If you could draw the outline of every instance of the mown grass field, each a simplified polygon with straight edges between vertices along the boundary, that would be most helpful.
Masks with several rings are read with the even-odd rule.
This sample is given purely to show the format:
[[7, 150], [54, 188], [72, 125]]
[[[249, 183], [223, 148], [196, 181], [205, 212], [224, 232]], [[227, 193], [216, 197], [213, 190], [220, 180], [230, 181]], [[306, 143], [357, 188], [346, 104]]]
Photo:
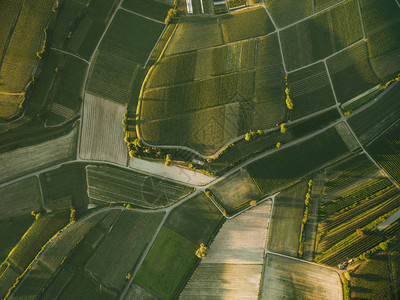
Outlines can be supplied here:
[[359, 298], [370, 299], [376, 298], [385, 299], [390, 299], [392, 296], [389, 271], [388, 258], [385, 254], [373, 256], [370, 260], [363, 263], [351, 273], [350, 290], [350, 295], [352, 299], [361, 299]]
[[[111, 231], [104, 241], [97, 250], [95, 254], [91, 257], [86, 266], [86, 270], [90, 272], [100, 279], [102, 283], [109, 287], [115, 287], [118, 291], [122, 289], [125, 283], [125, 278], [128, 273], [133, 271], [145, 248], [151, 239], [158, 225], [163, 217], [164, 213], [150, 214], [131, 212], [127, 211], [122, 213], [113, 227]], [[136, 230], [126, 230], [126, 228], [133, 228]]]
[[333, 93], [325, 67], [324, 63], [322, 62], [309, 67], [289, 74], [288, 79], [290, 96], [293, 102], [294, 107], [290, 114], [290, 119], [293, 120], [297, 119], [331, 106], [335, 105], [335, 101]]
[[[33, 70], [35, 65], [39, 60], [35, 53], [41, 50], [44, 37], [44, 29], [50, 14], [53, 1], [49, 0], [39, 2], [30, 0], [23, 3], [21, 9], [18, 20], [14, 29], [4, 56], [1, 67], [2, 75], [0, 88], [0, 92], [9, 93], [20, 93], [24, 91], [26, 85], [31, 79]], [[2, 94], [0, 98], [0, 103], [2, 107], [0, 117], [5, 118], [11, 117], [17, 113], [19, 109], [19, 105], [25, 97], [12, 95]], [[7, 25], [7, 17], [4, 21], [4, 30], [1, 51], [3, 53], [5, 40], [7, 40], [10, 29], [10, 25], [14, 22], [14, 19], [8, 21], [12, 23]], [[12, 12], [14, 5], [9, 5], [8, 1], [3, 4], [9, 7], [1, 10], [10, 14], [11, 18], [16, 14]], [[19, 3], [16, 3], [17, 9], [19, 8]]]
[[91, 165], [86, 168], [88, 188], [88, 194], [90, 198], [108, 203], [128, 203], [146, 208], [158, 208], [168, 206], [188, 195], [194, 190], [191, 188], [171, 182], [167, 180], [138, 173], [133, 171], [104, 166], [97, 166]]
[[257, 188], [254, 184], [246, 170], [243, 169], [235, 173], [228, 177], [224, 180], [210, 187], [211, 193], [215, 196], [215, 200], [225, 209], [227, 214], [231, 215], [239, 211], [244, 207], [248, 206], [251, 201], [257, 201], [262, 199], [261, 195]]
[[[176, 295], [180, 288], [181, 283], [189, 276], [192, 271], [193, 267], [198, 259], [194, 254], [199, 246], [173, 231], [164, 226], [157, 237], [138, 272], [134, 280], [134, 282], [162, 299], [170, 299]], [[174, 276], [167, 275], [174, 274]]]
[[377, 139], [370, 145], [368, 147], [369, 152], [375, 160], [390, 177], [400, 186], [400, 124], [398, 121], [397, 123]]
[[264, 275], [262, 282], [261, 299], [273, 299], [282, 297], [289, 298], [297, 297], [315, 299], [315, 298], [324, 299], [342, 299], [342, 291], [341, 282], [339, 276], [336, 272], [321, 267], [271, 254], [268, 254], [264, 265]]
[[375, 71], [382, 81], [390, 79], [397, 73], [399, 72], [400, 56], [400, 39], [398, 34], [400, 27], [400, 16], [398, 4], [396, 1], [379, 1], [364, 0], [360, 1], [367, 40], [369, 53], [371, 59], [371, 63]]
[[202, 243], [207, 244], [210, 239], [222, 221], [222, 215], [218, 210], [205, 195], [202, 193], [180, 205], [173, 210], [165, 222], [165, 226], [181, 235], [196, 244]]
[[167, 15], [168, 10], [172, 7], [167, 4], [152, 0], [144, 2], [137, 0], [124, 0], [122, 3], [122, 7], [132, 11], [150, 18], [155, 19], [160, 21], [164, 21]]
[[274, 31], [274, 27], [268, 15], [263, 7], [256, 7], [248, 10], [236, 12], [224, 15], [221, 18], [221, 26], [225, 42], [231, 42], [258, 36], [265, 35], [273, 31]]
[[164, 25], [122, 10], [117, 12], [117, 13], [106, 33], [99, 48], [113, 54], [143, 65], [147, 60], [153, 48], [160, 36], [165, 26]]
[[81, 143], [79, 151], [80, 158], [84, 160], [87, 159], [109, 161], [122, 165], [126, 164], [128, 154], [124, 137], [123, 125], [121, 121], [126, 110], [124, 106], [115, 102], [86, 93], [85, 97], [82, 130]]
[[257, 161], [247, 166], [247, 170], [263, 194], [270, 194], [280, 188], [316, 169], [348, 153], [348, 149], [339, 135], [334, 128], [332, 128], [324, 132], [303, 142], [279, 151]]
[[306, 181], [300, 181], [299, 183], [283, 191], [275, 198], [274, 207], [269, 233], [269, 242], [268, 249], [273, 252], [276, 252], [296, 257], [299, 249], [300, 228], [304, 213], [305, 201], [305, 196], [307, 192], [308, 186]]
[[[71, 28], [69, 28], [72, 32], [71, 36], [68, 40], [67, 49], [82, 56], [83, 57], [88, 60], [93, 53], [100, 38], [103, 33], [110, 18], [116, 6], [117, 1], [115, 0], [110, 1], [106, 0], [99, 0], [95, 1], [92, 1], [82, 14], [82, 16], [73, 23], [75, 25]], [[65, 30], [68, 35], [69, 30]]]
[[358, 114], [351, 117], [348, 122], [361, 142], [361, 143], [366, 144], [372, 140], [384, 130], [396, 122], [399, 118], [400, 104], [398, 100], [400, 93], [400, 85], [396, 84], [375, 103]]
[[291, 71], [322, 59], [361, 39], [363, 35], [357, 1], [350, 0], [325, 12], [290, 27], [280, 33], [283, 52], [287, 69]]
[[[74, 129], [65, 135], [43, 143], [7, 152], [0, 155], [0, 181], [14, 178], [23, 174], [26, 174], [47, 166], [52, 165], [71, 159], [75, 153], [76, 143], [76, 137], [77, 128]], [[29, 153], [29, 157], [27, 157], [27, 153]]]
[[347, 101], [365, 92], [378, 84], [379, 82], [372, 71], [369, 64], [368, 59], [367, 47], [365, 43], [359, 43], [351, 47], [327, 60], [327, 65], [332, 79], [333, 87], [334, 88], [339, 102], [342, 103]]
[[4, 187], [0, 188], [1, 201], [0, 202], [1, 211], [0, 215], [0, 219], [6, 219], [20, 216], [25, 215], [29, 215], [33, 211], [39, 211], [41, 208], [41, 196], [40, 192], [38, 179], [35, 177], [30, 177], [20, 181], [10, 184]]

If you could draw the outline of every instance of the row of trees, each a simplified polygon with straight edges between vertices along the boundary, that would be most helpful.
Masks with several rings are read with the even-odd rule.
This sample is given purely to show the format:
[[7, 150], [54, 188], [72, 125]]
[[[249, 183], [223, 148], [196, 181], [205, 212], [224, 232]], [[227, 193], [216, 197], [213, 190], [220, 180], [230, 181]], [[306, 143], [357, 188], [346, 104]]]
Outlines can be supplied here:
[[308, 190], [306, 194], [305, 201], [305, 208], [302, 221], [300, 233], [299, 244], [298, 254], [299, 258], [302, 258], [303, 254], [304, 242], [303, 238], [304, 232], [304, 227], [308, 220], [309, 204], [311, 196], [311, 191], [313, 183], [313, 181], [311, 180], [309, 180], [308, 185]]

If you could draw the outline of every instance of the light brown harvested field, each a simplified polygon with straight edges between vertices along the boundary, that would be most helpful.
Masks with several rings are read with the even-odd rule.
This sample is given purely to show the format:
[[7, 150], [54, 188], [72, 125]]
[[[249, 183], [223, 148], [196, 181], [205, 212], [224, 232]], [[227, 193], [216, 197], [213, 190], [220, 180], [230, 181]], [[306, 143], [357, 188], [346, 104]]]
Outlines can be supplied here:
[[192, 276], [190, 280], [180, 296], [180, 299], [257, 299], [258, 294], [262, 268], [262, 264], [213, 264], [201, 263]]
[[335, 271], [297, 260], [283, 257], [272, 254], [268, 254], [266, 260], [264, 268], [264, 277], [262, 283], [261, 299], [266, 299], [270, 300], [277, 299], [298, 299], [327, 300], [342, 299], [342, 289], [339, 276]]
[[86, 93], [84, 103], [84, 110], [80, 150], [79, 155], [82, 160], [97, 160], [113, 162], [122, 165], [126, 165], [127, 161], [127, 149], [124, 140], [124, 134], [122, 122], [123, 115], [126, 110], [124, 106], [115, 102]]
[[0, 182], [9, 179], [52, 165], [72, 159], [75, 154], [76, 144], [76, 140], [77, 126], [71, 132], [61, 137], [35, 145], [13, 150], [0, 155]]
[[33, 176], [17, 182], [6, 186], [0, 189], [0, 219], [15, 217], [22, 215], [29, 215], [33, 211], [39, 211], [41, 206], [40, 204], [41, 198], [39, 187], [39, 183], [37, 177]]
[[166, 50], [166, 55], [174, 54], [202, 48], [211, 47], [222, 44], [222, 34], [218, 19], [214, 17], [207, 18], [201, 17], [202, 18], [190, 17], [192, 18], [182, 19], [181, 20]]
[[262, 264], [267, 231], [270, 215], [271, 205], [271, 201], [269, 200], [261, 204], [232, 219], [225, 222], [212, 244], [210, 246], [206, 258], [202, 260], [202, 264], [213, 264], [217, 263], [234, 264]]
[[243, 169], [239, 171], [213, 186], [211, 188], [212, 193], [214, 194], [216, 198], [228, 212], [233, 212], [236, 208], [245, 203], [247, 203], [253, 200], [258, 200], [262, 197], [246, 170]]

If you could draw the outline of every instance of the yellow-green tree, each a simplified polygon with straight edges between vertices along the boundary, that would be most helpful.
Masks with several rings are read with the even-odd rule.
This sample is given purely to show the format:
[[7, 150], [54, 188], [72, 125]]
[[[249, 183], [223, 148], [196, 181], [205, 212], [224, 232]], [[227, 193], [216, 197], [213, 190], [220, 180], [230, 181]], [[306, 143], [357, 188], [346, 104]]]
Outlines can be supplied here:
[[280, 123], [280, 129], [281, 133], [286, 133], [286, 126], [285, 128], [286, 123], [282, 123], [281, 125]]
[[195, 254], [198, 258], [203, 259], [205, 258], [207, 251], [207, 247], [205, 247], [204, 243], [201, 243], [199, 248], [196, 250]]

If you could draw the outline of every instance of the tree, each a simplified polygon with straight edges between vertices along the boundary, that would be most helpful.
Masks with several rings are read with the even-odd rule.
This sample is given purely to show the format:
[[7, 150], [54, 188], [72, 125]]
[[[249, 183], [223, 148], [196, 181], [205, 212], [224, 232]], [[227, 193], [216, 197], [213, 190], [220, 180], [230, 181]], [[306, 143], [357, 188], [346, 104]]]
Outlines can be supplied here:
[[359, 227], [356, 231], [357, 236], [360, 237], [364, 235], [362, 234], [364, 234], [362, 229], [360, 228]]
[[286, 123], [282, 123], [281, 125], [280, 123], [280, 129], [281, 133], [286, 133], [286, 128], [285, 127]]
[[290, 95], [287, 95], [286, 102], [287, 108], [290, 110], [294, 109], [293, 108], [293, 103], [289, 96]]
[[251, 202], [250, 200], [250, 206], [256, 206], [257, 204], [256, 200], [252, 200]]
[[209, 199], [212, 195], [210, 190], [206, 190], [205, 194]]
[[279, 148], [281, 147], [281, 143], [279, 141], [276, 145], [276, 148], [280, 149]]
[[132, 276], [131, 273], [128, 273], [126, 276], [127, 281], [128, 280], [131, 279]]
[[130, 209], [131, 207], [130, 203], [129, 205], [128, 203], [126, 206], [127, 209]]
[[70, 223], [74, 223], [75, 221], [76, 214], [76, 210], [72, 207], [70, 209]]
[[347, 271], [343, 273], [344, 277], [349, 281], [351, 280], [351, 277], [349, 272]]
[[245, 135], [245, 139], [246, 141], [250, 141], [251, 139], [251, 134], [250, 133], [246, 133]]
[[383, 251], [387, 250], [388, 246], [388, 243], [386, 242], [381, 242], [379, 245], [379, 246]]
[[203, 259], [205, 258], [207, 250], [207, 247], [205, 247], [204, 243], [201, 243], [199, 249], [196, 250], [195, 254], [198, 258]]
[[171, 155], [169, 154], [167, 154], [166, 157], [165, 165], [168, 166], [170, 166], [172, 163]]

